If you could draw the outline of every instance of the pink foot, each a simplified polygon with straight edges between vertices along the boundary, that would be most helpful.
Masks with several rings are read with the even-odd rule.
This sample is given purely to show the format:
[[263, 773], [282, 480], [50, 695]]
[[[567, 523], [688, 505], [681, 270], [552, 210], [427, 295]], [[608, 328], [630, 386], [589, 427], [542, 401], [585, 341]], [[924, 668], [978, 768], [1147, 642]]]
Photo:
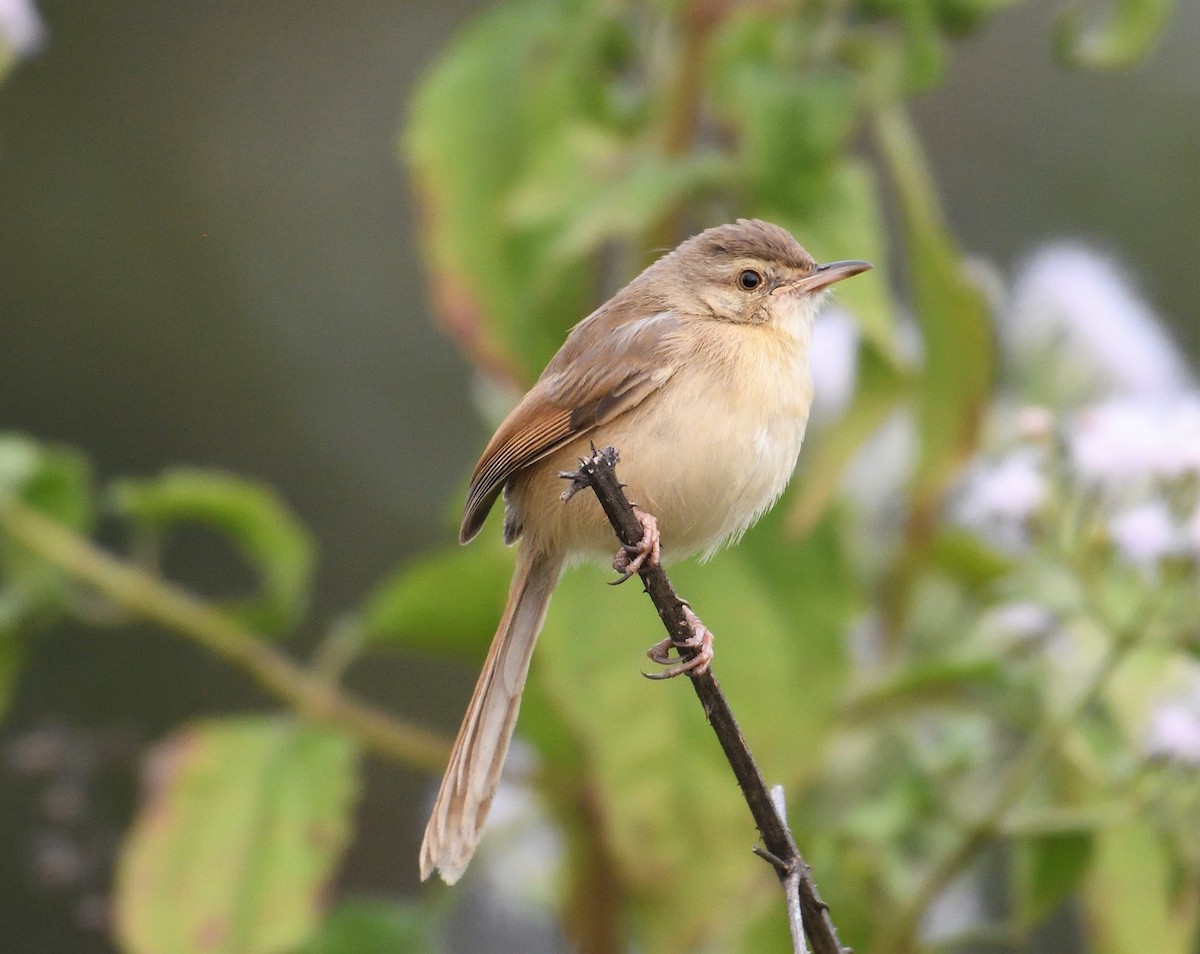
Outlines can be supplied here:
[[644, 512], [635, 506], [634, 511], [643, 529], [642, 539], [635, 545], [623, 545], [614, 558], [613, 567], [622, 576], [614, 584], [622, 583], [640, 571], [643, 567], [650, 568], [659, 564], [661, 555], [661, 539], [656, 520], [652, 515]]
[[[684, 610], [693, 634], [686, 641], [676, 642], [669, 638], [663, 640], [651, 647], [646, 654], [653, 662], [671, 667], [660, 673], [643, 673], [647, 678], [659, 680], [672, 678], [687, 673], [698, 676], [707, 672], [714, 656], [713, 635], [691, 609], [685, 605]], [[694, 651], [694, 655], [672, 665], [670, 654], [672, 649], [679, 653], [688, 650]]]

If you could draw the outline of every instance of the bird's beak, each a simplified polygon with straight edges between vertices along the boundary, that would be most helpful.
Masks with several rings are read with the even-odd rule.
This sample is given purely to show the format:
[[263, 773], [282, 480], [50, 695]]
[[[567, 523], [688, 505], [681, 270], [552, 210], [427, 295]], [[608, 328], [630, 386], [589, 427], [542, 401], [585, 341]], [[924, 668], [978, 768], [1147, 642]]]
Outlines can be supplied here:
[[809, 275], [790, 284], [794, 290], [808, 293], [812, 293], [826, 288], [840, 281], [866, 271], [873, 267], [870, 262], [855, 260], [848, 260], [819, 265]]

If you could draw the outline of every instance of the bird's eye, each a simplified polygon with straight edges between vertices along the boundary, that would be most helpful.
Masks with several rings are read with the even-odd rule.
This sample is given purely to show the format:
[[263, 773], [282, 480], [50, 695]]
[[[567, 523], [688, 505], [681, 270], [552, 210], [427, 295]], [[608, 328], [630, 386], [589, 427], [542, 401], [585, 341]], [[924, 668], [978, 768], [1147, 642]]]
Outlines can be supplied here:
[[755, 270], [748, 269], [741, 272], [738, 278], [738, 283], [741, 288], [745, 290], [753, 290], [762, 282], [762, 276]]

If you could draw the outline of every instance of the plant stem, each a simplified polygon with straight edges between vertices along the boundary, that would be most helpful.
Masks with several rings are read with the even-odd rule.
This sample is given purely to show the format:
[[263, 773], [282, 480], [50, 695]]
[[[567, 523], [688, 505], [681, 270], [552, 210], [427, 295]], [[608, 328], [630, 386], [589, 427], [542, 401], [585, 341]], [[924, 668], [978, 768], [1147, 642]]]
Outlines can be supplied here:
[[443, 769], [450, 743], [437, 734], [399, 720], [384, 711], [351, 697], [328, 680], [307, 671], [259, 636], [178, 587], [154, 577], [108, 553], [35, 510], [11, 498], [0, 498], [0, 525], [11, 537], [74, 579], [89, 585], [114, 604], [139, 617], [150, 620], [203, 646], [249, 674], [264, 688], [315, 722], [345, 731], [371, 751], [411, 766], [439, 773]]

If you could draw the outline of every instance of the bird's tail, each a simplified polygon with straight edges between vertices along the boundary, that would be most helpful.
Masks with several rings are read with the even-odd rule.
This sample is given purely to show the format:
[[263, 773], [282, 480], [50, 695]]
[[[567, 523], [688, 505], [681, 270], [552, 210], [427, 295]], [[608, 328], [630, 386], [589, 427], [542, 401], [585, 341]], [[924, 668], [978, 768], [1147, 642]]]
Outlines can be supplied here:
[[437, 869], [448, 885], [460, 879], [476, 849], [496, 790], [515, 724], [534, 646], [542, 626], [550, 598], [562, 568], [561, 557], [520, 553], [505, 609], [451, 753], [450, 760], [427, 825], [420, 853], [420, 874], [423, 881]]

